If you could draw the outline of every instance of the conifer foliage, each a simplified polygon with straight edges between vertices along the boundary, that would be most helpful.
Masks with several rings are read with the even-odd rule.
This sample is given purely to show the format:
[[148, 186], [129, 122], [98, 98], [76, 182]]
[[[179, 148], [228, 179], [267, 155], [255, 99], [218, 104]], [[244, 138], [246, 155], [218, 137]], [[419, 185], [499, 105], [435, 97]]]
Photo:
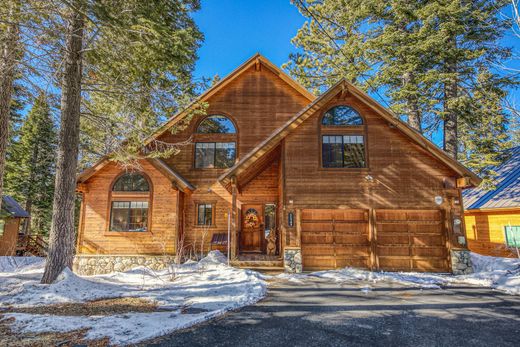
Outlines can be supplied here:
[[54, 190], [54, 178], [56, 147], [57, 143], [56, 130], [51, 114], [50, 108], [45, 95], [41, 94], [35, 101], [11, 145], [8, 157], [6, 174], [5, 179], [7, 192], [12, 195], [21, 203], [25, 205], [25, 209], [31, 216], [24, 226], [24, 232], [46, 235], [50, 228], [52, 212], [52, 198]]
[[[507, 131], [508, 115], [501, 106], [509, 88], [516, 81], [495, 68], [511, 55], [511, 50], [501, 44], [500, 40], [511, 25], [499, 12], [510, 3], [506, 0], [419, 0], [415, 1], [397, 0], [384, 1], [372, 0], [294, 0], [293, 2], [308, 20], [293, 39], [293, 43], [302, 51], [292, 55], [286, 66], [295, 77], [305, 85], [319, 91], [345, 77], [369, 92], [377, 94], [399, 116], [417, 130], [428, 135], [442, 129], [444, 150], [451, 156], [463, 161], [481, 174], [490, 163], [495, 163], [490, 151], [510, 146]], [[487, 130], [484, 140], [474, 134]]]

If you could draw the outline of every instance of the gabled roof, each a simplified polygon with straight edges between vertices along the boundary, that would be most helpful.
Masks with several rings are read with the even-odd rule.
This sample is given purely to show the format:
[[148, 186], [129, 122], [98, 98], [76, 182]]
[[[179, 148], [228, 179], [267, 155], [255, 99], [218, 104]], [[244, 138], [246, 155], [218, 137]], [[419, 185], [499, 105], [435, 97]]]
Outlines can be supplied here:
[[18, 218], [29, 218], [29, 214], [21, 207], [15, 199], [10, 196], [6, 195], [5, 194], [2, 198], [2, 211], [7, 213], [13, 217]]
[[[196, 188], [186, 179], [162, 160], [157, 158], [148, 158], [144, 159], [151, 164], [159, 171], [174, 182], [179, 189], [184, 192], [187, 190], [194, 191]], [[88, 169], [85, 170], [77, 176], [77, 183], [83, 183], [96, 174], [100, 170], [104, 167], [111, 162], [108, 156], [105, 156], [98, 161], [98, 162]]]
[[479, 177], [457, 161], [452, 158], [422, 135], [416, 131], [390, 111], [385, 108], [367, 94], [344, 79], [342, 79], [323, 94], [317, 98], [298, 113], [282, 126], [273, 132], [267, 139], [262, 142], [246, 155], [235, 165], [219, 177], [219, 180], [226, 183], [233, 175], [238, 175], [252, 165], [256, 160], [276, 147], [288, 134], [336, 96], [339, 92], [347, 92], [351, 93], [370, 107], [386, 120], [407, 136], [413, 141], [456, 172], [465, 177], [469, 177], [471, 184], [477, 186], [482, 181]]
[[508, 157], [508, 159], [493, 169], [497, 174], [494, 180], [496, 188], [493, 190], [486, 190], [482, 187], [466, 190], [463, 194], [464, 205], [466, 210], [479, 209], [512, 208], [520, 207], [520, 145], [509, 150], [505, 153]]
[[145, 146], [147, 144], [164, 133], [175, 124], [187, 116], [192, 111], [198, 108], [200, 103], [206, 101], [221, 90], [226, 86], [233, 81], [250, 68], [259, 64], [265, 66], [295, 90], [310, 101], [314, 100], [315, 96], [297, 82], [290, 77], [278, 67], [272, 63], [266, 58], [259, 53], [257, 53], [246, 61], [224, 78], [206, 91], [197, 98], [186, 108], [173, 116], [151, 135], [145, 143]]
[[[278, 67], [272, 63], [266, 58], [259, 53], [256, 54], [243, 63], [224, 78], [206, 91], [197, 98], [187, 107], [170, 118], [151, 135], [144, 142], [143, 146], [145, 146], [164, 133], [174, 125], [199, 107], [200, 103], [207, 101], [211, 97], [237, 78], [251, 67], [262, 65], [266, 67], [295, 90], [310, 101], [314, 100], [315, 96], [302, 86], [290, 77]], [[78, 184], [84, 182], [109, 162], [109, 156], [104, 156], [97, 161], [93, 166], [80, 173], [77, 179]], [[174, 172], [173, 168], [169, 168]], [[187, 182], [192, 188], [192, 185]], [[175, 174], [180, 176], [178, 173]]]

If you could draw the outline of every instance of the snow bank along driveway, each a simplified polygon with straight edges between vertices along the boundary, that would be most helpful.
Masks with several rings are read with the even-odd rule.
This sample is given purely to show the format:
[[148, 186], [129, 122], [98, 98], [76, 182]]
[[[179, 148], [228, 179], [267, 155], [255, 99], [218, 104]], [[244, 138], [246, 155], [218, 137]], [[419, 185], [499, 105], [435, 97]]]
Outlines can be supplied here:
[[[123, 344], [134, 343], [172, 332], [220, 315], [229, 310], [255, 303], [265, 295], [267, 286], [263, 276], [253, 271], [237, 269], [225, 265], [225, 257], [218, 252], [212, 252], [200, 262], [190, 262], [176, 267], [174, 273], [170, 270], [155, 271], [142, 267], [122, 273], [82, 277], [65, 270], [54, 284], [48, 285], [38, 284], [43, 272], [44, 260], [40, 258], [24, 258], [0, 257], [0, 310], [10, 307], [13, 312], [17, 308], [66, 303], [79, 303], [99, 299], [127, 297], [140, 298], [156, 302], [160, 311], [145, 313], [132, 312], [121, 314], [90, 316], [65, 316], [45, 314], [5, 313], [5, 317], [15, 317], [13, 328], [26, 332], [67, 331], [88, 328], [86, 339], [95, 339], [107, 336], [112, 344]], [[417, 287], [428, 288], [461, 284], [469, 284], [494, 288], [512, 294], [520, 295], [520, 260], [488, 257], [472, 254], [475, 271], [473, 275], [455, 276], [445, 274], [373, 272], [349, 268], [338, 270], [295, 275], [283, 274], [274, 277], [306, 285], [305, 278], [317, 277], [339, 282], [357, 280], [365, 282], [364, 291], [371, 291], [371, 282], [389, 281]]]
[[[276, 277], [288, 280], [292, 282], [302, 282], [307, 277], [315, 277], [333, 280], [339, 282], [354, 280], [373, 282], [388, 281], [416, 287], [427, 288], [440, 288], [440, 286], [445, 286], [461, 284], [467, 284], [485, 287], [489, 287], [513, 295], [520, 295], [520, 259], [502, 258], [486, 256], [471, 253], [474, 270], [474, 274], [457, 276], [446, 274], [403, 272], [372, 272], [364, 270], [349, 268], [338, 270], [313, 272], [309, 274], [298, 274], [300, 275], [282, 274]], [[371, 286], [367, 285], [364, 290], [369, 291]]]
[[255, 303], [265, 295], [267, 286], [261, 275], [253, 271], [232, 268], [225, 265], [226, 258], [217, 252], [211, 252], [207, 257], [198, 262], [190, 262], [178, 266], [173, 270], [155, 271], [142, 267], [121, 273], [83, 277], [78, 276], [67, 270], [63, 272], [55, 283], [50, 285], [39, 284], [44, 268], [44, 260], [40, 258], [26, 258], [0, 257], [0, 309], [30, 307], [64, 303], [79, 303], [97, 299], [127, 297], [148, 299], [157, 303], [161, 311], [149, 313], [140, 313], [134, 312], [104, 316], [68, 316], [16, 313], [5, 313], [6, 318], [15, 317], [13, 328], [28, 332], [65, 331], [88, 328], [86, 339], [96, 339], [108, 336], [112, 344], [121, 344], [134, 343], [190, 326], [222, 314], [229, 310]]

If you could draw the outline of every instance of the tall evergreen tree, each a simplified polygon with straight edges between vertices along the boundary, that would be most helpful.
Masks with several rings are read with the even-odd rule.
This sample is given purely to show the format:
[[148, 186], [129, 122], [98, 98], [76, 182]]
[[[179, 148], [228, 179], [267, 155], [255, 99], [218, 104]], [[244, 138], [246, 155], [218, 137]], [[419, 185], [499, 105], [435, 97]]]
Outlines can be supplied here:
[[24, 225], [24, 231], [46, 235], [50, 228], [52, 209], [52, 199], [54, 188], [54, 164], [56, 153], [56, 130], [45, 95], [41, 94], [35, 101], [24, 121], [16, 140], [11, 145], [6, 174], [6, 190], [24, 204], [31, 217]]
[[460, 158], [463, 163], [484, 178], [483, 187], [493, 188], [493, 180], [495, 173], [492, 169], [503, 161], [505, 152], [512, 144], [511, 137], [509, 133], [510, 126], [509, 121], [509, 114], [503, 105], [503, 101], [507, 94], [505, 87], [502, 83], [501, 79], [487, 71], [483, 71], [479, 74], [478, 81], [478, 87], [475, 93], [474, 102], [471, 108], [469, 108], [471, 114], [462, 116], [465, 121], [461, 123], [461, 134], [459, 141], [461, 144], [461, 153]]
[[[80, 138], [81, 111], [84, 106], [85, 115], [96, 121], [104, 119], [127, 131], [115, 133], [118, 140], [126, 139], [117, 158], [125, 160], [133, 154], [141, 155], [143, 140], [161, 116], [166, 118], [178, 105], [178, 93], [191, 85], [191, 76], [196, 56], [196, 49], [202, 37], [191, 18], [191, 12], [199, 7], [199, 0], [161, 0], [150, 2], [127, 0], [113, 1], [73, 0], [63, 4], [61, 16], [66, 28], [58, 27], [63, 33], [63, 69], [60, 73], [61, 101], [61, 121], [56, 168], [56, 176], [51, 229], [49, 237], [49, 250], [42, 283], [52, 283], [65, 267], [71, 268], [74, 251], [74, 202]], [[150, 147], [146, 155], [162, 152], [162, 147]], [[97, 130], [103, 129], [101, 121]]]
[[[393, 110], [399, 115], [407, 118], [410, 125], [420, 131], [425, 128], [434, 130], [439, 124], [443, 124], [444, 150], [455, 159], [461, 145], [459, 138], [465, 135], [459, 132], [470, 128], [459, 124], [466, 122], [473, 124], [484, 121], [482, 112], [474, 112], [476, 108], [485, 108], [488, 103], [478, 99], [483, 97], [478, 91], [481, 87], [478, 80], [481, 71], [487, 71], [495, 81], [498, 77], [493, 67], [496, 63], [510, 55], [510, 48], [501, 46], [500, 39], [510, 24], [500, 16], [500, 10], [510, 2], [506, 0], [422, 0], [414, 1], [392, 0], [388, 1], [364, 0], [315, 0], [311, 1], [293, 0], [295, 4], [309, 20], [299, 31], [292, 42], [304, 52], [292, 55], [287, 66], [292, 74], [306, 85], [318, 89], [329, 86], [337, 79], [345, 77], [369, 91], [385, 94]], [[515, 82], [510, 78], [501, 76], [501, 85], [506, 86]], [[473, 153], [477, 153], [480, 147], [476, 145]], [[491, 110], [487, 114], [497, 115]]]
[[4, 175], [7, 152], [7, 146], [9, 142], [10, 119], [12, 102], [12, 97], [18, 62], [20, 53], [19, 30], [19, 18], [21, 6], [20, 0], [4, 0], [0, 9], [2, 16], [0, 23], [0, 209], [2, 202]]

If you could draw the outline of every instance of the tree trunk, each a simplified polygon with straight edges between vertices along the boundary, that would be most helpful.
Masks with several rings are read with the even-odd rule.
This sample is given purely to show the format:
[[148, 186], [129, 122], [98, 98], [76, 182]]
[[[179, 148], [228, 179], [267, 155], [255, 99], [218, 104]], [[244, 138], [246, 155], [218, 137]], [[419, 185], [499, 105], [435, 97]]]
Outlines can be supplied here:
[[2, 205], [3, 187], [7, 147], [9, 139], [9, 127], [11, 104], [13, 89], [13, 85], [16, 67], [16, 61], [18, 53], [18, 39], [19, 29], [16, 17], [19, 11], [20, 3], [16, 0], [8, 2], [8, 14], [7, 16], [8, 22], [6, 31], [1, 36], [0, 78], [0, 210]]
[[61, 85], [61, 125], [56, 166], [56, 177], [52, 221], [49, 239], [48, 255], [45, 270], [42, 279], [42, 283], [52, 283], [66, 267], [72, 269], [75, 236], [74, 221], [76, 174], [78, 158], [82, 72], [82, 52], [84, 28], [84, 20], [81, 8], [81, 1], [75, 0], [67, 15], [66, 42], [64, 57], [65, 62]]
[[[406, 97], [408, 122], [409, 125], [420, 133], [422, 134], [422, 115], [420, 109], [418, 105], [417, 97], [410, 95]], [[407, 72], [403, 74], [402, 79], [403, 87], [409, 84], [414, 83], [414, 78], [412, 73]]]
[[444, 109], [445, 113], [444, 120], [444, 135], [443, 148], [446, 153], [453, 158], [457, 160], [458, 150], [458, 121], [457, 110], [452, 106], [454, 101], [458, 95], [458, 82], [455, 75], [456, 69], [456, 65], [454, 64], [448, 67], [448, 72], [454, 76], [450, 78], [450, 80], [445, 82], [444, 89]]

